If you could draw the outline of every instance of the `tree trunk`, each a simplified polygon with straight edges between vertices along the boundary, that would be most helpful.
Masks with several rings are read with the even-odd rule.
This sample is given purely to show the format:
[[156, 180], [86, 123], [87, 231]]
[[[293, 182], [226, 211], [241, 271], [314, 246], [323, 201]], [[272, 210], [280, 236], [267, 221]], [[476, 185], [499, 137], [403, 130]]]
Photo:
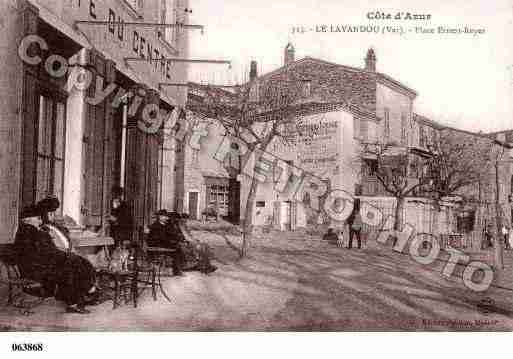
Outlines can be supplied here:
[[401, 232], [402, 228], [403, 216], [404, 198], [402, 197], [396, 197], [395, 215], [394, 218], [394, 225], [392, 233], [393, 233], [393, 247], [395, 247], [397, 243], [398, 237], [398, 232]]
[[256, 177], [257, 176], [253, 176], [246, 203], [245, 213], [243, 222], [242, 237], [242, 243], [240, 251], [240, 257], [242, 258], [246, 256], [250, 243], [252, 230], [253, 208], [254, 210], [255, 201], [258, 185], [258, 181]]
[[396, 200], [395, 214], [394, 221], [394, 231], [399, 231], [399, 233], [402, 229], [403, 215], [404, 201], [405, 201], [403, 197], [397, 197]]
[[[251, 184], [247, 198], [245, 211], [244, 218], [242, 226], [242, 243], [240, 251], [240, 257], [242, 258], [246, 256], [250, 245], [252, 231], [253, 217], [253, 212], [255, 205], [255, 201], [259, 180], [255, 177], [254, 171], [250, 171], [252, 176], [251, 180]], [[274, 137], [269, 137], [264, 141], [263, 141], [259, 147], [254, 150], [265, 152], [268, 146], [272, 141]], [[255, 162], [253, 165], [254, 168], [259, 160], [258, 156], [255, 157]], [[244, 165], [247, 166], [248, 162]]]

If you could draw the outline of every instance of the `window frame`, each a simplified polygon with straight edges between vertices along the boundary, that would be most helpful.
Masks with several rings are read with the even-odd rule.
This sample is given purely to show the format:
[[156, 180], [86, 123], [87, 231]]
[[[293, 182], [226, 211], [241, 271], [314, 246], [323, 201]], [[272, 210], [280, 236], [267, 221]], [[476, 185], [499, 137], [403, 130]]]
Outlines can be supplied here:
[[302, 80], [301, 87], [301, 95], [303, 99], [307, 99], [307, 98], [311, 97], [312, 83], [313, 82], [309, 79], [304, 79], [306, 80]]
[[404, 144], [402, 145], [407, 145], [407, 117], [405, 113], [403, 111], [401, 114], [401, 142]]
[[426, 135], [424, 125], [420, 124], [419, 124], [419, 146], [421, 147], [425, 147], [426, 145]]
[[230, 197], [229, 188], [229, 184], [222, 183], [214, 178], [210, 179], [206, 179], [206, 202], [205, 206], [208, 207], [212, 203], [214, 204], [216, 209], [221, 213], [228, 213], [229, 205], [229, 195]]
[[[155, 28], [157, 39], [162, 42], [167, 46], [171, 48], [173, 51], [177, 51], [177, 28], [170, 27], [172, 28]], [[171, 22], [166, 22], [167, 15], [168, 9], [168, 0], [159, 0], [158, 5], [158, 22], [161, 24], [170, 23], [177, 24], [177, 0], [173, 0], [172, 9], [172, 15]], [[172, 30], [170, 42], [167, 38], [167, 30]], [[164, 9], [161, 8], [164, 7]]]
[[[48, 194], [52, 194], [57, 196], [62, 202], [64, 193], [65, 163], [66, 159], [67, 105], [67, 98], [58, 92], [45, 88], [40, 88], [36, 91], [37, 101], [37, 120], [35, 127], [34, 155], [33, 160], [35, 165], [33, 174], [34, 182], [34, 197], [36, 201], [40, 200], [39, 186], [40, 180], [38, 171], [40, 159], [45, 159], [50, 161], [49, 173], [48, 184], [45, 190]], [[49, 148], [50, 146], [51, 154], [41, 153], [39, 148], [40, 142], [40, 118], [42, 98], [46, 101], [51, 101], [52, 106], [51, 119], [51, 134]], [[62, 104], [63, 115], [62, 124], [62, 157], [56, 157], [57, 123], [57, 110], [58, 104]], [[56, 180], [55, 173], [56, 164], [59, 160], [62, 164], [62, 171], [60, 180], [61, 186], [60, 193], [55, 193], [55, 184]], [[57, 212], [62, 214], [62, 205]], [[49, 120], [45, 116], [45, 121]]]
[[387, 139], [391, 138], [390, 137], [391, 128], [390, 127], [390, 109], [386, 107], [384, 109], [384, 137]]

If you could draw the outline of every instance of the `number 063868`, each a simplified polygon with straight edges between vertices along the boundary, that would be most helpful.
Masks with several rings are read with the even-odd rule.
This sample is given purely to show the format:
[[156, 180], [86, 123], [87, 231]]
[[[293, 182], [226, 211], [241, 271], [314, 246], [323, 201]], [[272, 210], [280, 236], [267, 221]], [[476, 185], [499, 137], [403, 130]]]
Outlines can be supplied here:
[[44, 347], [42, 343], [13, 343], [12, 346], [12, 351], [35, 351], [33, 352], [39, 351], [43, 351]]

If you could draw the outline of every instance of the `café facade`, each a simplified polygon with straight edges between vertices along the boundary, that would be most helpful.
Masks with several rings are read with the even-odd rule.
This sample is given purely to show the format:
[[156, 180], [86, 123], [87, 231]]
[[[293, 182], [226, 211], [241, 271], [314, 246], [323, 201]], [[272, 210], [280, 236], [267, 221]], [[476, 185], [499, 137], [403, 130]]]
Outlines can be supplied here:
[[7, 0], [0, 3], [0, 11], [4, 15], [0, 50], [3, 70], [0, 74], [1, 121], [0, 142], [0, 179], [1, 187], [0, 244], [13, 242], [19, 214], [23, 207], [34, 203], [48, 195], [56, 195], [61, 203], [58, 214], [91, 231], [102, 232], [107, 226], [106, 216], [110, 213], [111, 190], [114, 185], [125, 187], [125, 195], [132, 207], [137, 227], [149, 224], [155, 210], [161, 207], [173, 208], [175, 202], [174, 175], [174, 141], [166, 125], [168, 119], [180, 117], [186, 99], [186, 89], [160, 86], [164, 82], [187, 82], [187, 63], [168, 62], [167, 58], [188, 58], [188, 31], [177, 27], [165, 28], [142, 26], [146, 23], [188, 23], [188, 12], [179, 10], [187, 7], [187, 0], [155, 0], [151, 1], [103, 0], [38, 1], [34, 0]]

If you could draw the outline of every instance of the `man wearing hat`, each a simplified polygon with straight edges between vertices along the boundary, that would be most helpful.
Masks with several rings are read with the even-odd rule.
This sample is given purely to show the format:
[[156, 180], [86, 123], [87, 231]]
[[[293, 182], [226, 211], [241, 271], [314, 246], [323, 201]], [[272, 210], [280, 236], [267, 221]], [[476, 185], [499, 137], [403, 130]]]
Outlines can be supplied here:
[[31, 279], [41, 283], [46, 296], [54, 296], [67, 304], [67, 312], [85, 314], [90, 312], [85, 308], [87, 297], [96, 291], [95, 282], [96, 281], [94, 268], [86, 259], [70, 252], [59, 249], [47, 228], [43, 224], [49, 221], [49, 214], [57, 209], [60, 204], [57, 198], [47, 197], [36, 204], [26, 208], [22, 213], [14, 244], [17, 256], [16, 260], [21, 273], [24, 278]]
[[176, 230], [176, 228], [170, 220], [171, 216], [169, 212], [161, 208], [156, 214], [157, 220], [149, 226], [149, 231], [147, 243], [151, 247], [156, 247], [174, 249], [173, 258], [173, 275], [182, 275], [182, 271], [185, 258], [180, 242], [185, 240], [181, 232]]

